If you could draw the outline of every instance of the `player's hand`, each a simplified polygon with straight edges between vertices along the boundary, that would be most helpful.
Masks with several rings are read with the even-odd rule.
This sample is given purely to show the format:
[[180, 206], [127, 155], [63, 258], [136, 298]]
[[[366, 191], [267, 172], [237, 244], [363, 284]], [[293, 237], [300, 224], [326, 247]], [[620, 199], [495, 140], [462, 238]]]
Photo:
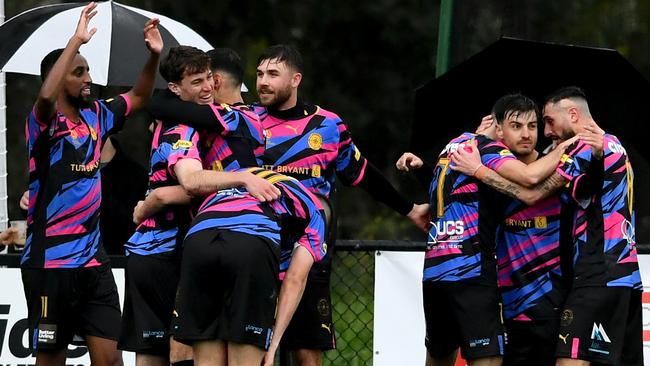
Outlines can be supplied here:
[[150, 52], [156, 54], [160, 54], [163, 48], [164, 44], [163, 40], [158, 28], [160, 21], [158, 18], [154, 18], [147, 21], [145, 25], [144, 32], [144, 40], [146, 45]]
[[476, 134], [480, 134], [485, 136], [491, 139], [496, 139], [496, 124], [493, 115], [488, 115], [483, 117], [480, 123], [475, 132]]
[[401, 171], [407, 171], [418, 169], [423, 166], [423, 161], [416, 155], [409, 152], [405, 152], [396, 162], [396, 168]]
[[29, 191], [25, 191], [21, 197], [19, 204], [19, 207], [23, 210], [28, 210], [29, 206]]
[[451, 169], [472, 177], [482, 165], [482, 163], [478, 149], [476, 145], [476, 141], [472, 142], [467, 142], [452, 153], [450, 155], [450, 159], [453, 164], [449, 165]]
[[585, 131], [579, 134], [581, 140], [582, 140], [587, 144], [591, 146], [592, 150], [592, 155], [598, 159], [602, 158], [604, 151], [604, 134], [600, 132], [602, 131], [596, 124], [590, 124], [585, 127]]
[[417, 227], [426, 232], [428, 232], [430, 228], [430, 219], [429, 204], [414, 204], [412, 210], [406, 215]]
[[88, 31], [88, 25], [90, 21], [97, 13], [96, 9], [97, 5], [95, 2], [91, 2], [82, 9], [81, 13], [74, 36], [78, 39], [84, 44], [88, 42], [96, 32], [97, 28], [93, 28]]
[[140, 200], [136, 205], [133, 212], [133, 221], [137, 226], [147, 218], [144, 215], [144, 200]]
[[0, 244], [5, 245], [13, 244], [17, 238], [18, 234], [18, 230], [14, 227], [10, 227], [0, 233]]
[[247, 190], [253, 197], [262, 202], [268, 202], [276, 200], [280, 197], [281, 193], [280, 190], [267, 180], [250, 173], [245, 173], [244, 178], [244, 185]]
[[265, 354], [264, 358], [262, 362], [262, 366], [272, 366], [274, 365], [274, 361], [276, 350], [277, 348], [272, 345], [271, 345]]
[[580, 137], [580, 135], [576, 135], [571, 138], [559, 144], [558, 145], [557, 147], [559, 150], [560, 148], [562, 152], [566, 152], [566, 149], [577, 141]]

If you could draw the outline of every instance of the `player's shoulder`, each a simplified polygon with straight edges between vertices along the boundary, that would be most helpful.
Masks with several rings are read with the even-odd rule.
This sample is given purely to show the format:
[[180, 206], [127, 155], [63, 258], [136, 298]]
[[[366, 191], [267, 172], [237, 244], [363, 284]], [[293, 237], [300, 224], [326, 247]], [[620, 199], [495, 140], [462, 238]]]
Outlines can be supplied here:
[[309, 114], [317, 115], [325, 117], [328, 120], [330, 120], [335, 123], [342, 123], [343, 121], [339, 115], [332, 111], [325, 109], [318, 105], [305, 105], [305, 112]]

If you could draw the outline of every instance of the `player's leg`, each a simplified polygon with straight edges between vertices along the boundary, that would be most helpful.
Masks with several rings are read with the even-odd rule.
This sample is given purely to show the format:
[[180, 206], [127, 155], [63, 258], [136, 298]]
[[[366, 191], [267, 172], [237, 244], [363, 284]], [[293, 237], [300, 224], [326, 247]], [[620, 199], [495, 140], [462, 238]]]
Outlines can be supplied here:
[[233, 342], [228, 342], [227, 351], [228, 349], [228, 366], [259, 366], [264, 358], [265, 352], [263, 349], [253, 345]]
[[194, 357], [194, 364], [197, 366], [224, 366], [228, 365], [227, 354], [227, 347], [225, 342], [215, 339], [213, 340], [195, 341], [192, 346]]
[[178, 363], [184, 363], [181, 365], [191, 365], [193, 357], [192, 347], [176, 341], [171, 336], [170, 341], [170, 351], [169, 360], [172, 365], [177, 366], [182, 366]]
[[92, 366], [122, 366], [123, 362], [121, 352], [117, 348], [117, 341], [115, 340], [89, 335], [85, 337], [90, 356]]
[[66, 349], [63, 349], [55, 351], [36, 351], [36, 366], [64, 366], [66, 363]]
[[453, 366], [455, 363], [460, 342], [460, 338], [458, 322], [450, 306], [448, 289], [436, 282], [430, 281], [424, 281], [422, 285], [426, 335], [425, 340], [425, 344], [427, 351], [426, 366]]
[[455, 365], [456, 360], [457, 356], [457, 351], [454, 351], [447, 356], [441, 356], [434, 358], [427, 351], [425, 366], [451, 366]]
[[298, 365], [303, 366], [321, 366], [323, 362], [323, 351], [318, 349], [297, 349], [292, 352], [294, 352], [294, 356]]

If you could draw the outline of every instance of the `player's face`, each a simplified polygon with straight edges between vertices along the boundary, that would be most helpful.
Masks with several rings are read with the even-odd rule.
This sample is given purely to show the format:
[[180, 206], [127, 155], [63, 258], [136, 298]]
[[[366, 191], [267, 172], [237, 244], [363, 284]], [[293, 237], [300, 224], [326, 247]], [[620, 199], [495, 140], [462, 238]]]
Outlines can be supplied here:
[[184, 73], [183, 77], [179, 83], [170, 83], [169, 88], [183, 100], [200, 104], [211, 104], [213, 101], [213, 94], [214, 82], [212, 73], [208, 68], [205, 71], [188, 75]]
[[560, 105], [560, 103], [552, 104], [554, 103], [547, 103], [544, 108], [543, 112], [544, 128], [544, 135], [552, 139], [555, 145], [569, 139], [576, 135], [572, 128], [569, 116], [568, 111]]
[[537, 123], [537, 117], [533, 110], [528, 112], [511, 112], [506, 114], [506, 117], [502, 124], [497, 124], [497, 135], [502, 142], [516, 155], [522, 156], [532, 154], [536, 145], [538, 136]]
[[91, 98], [91, 86], [92, 80], [89, 73], [89, 67], [85, 58], [79, 54], [76, 54], [71, 67], [65, 78], [64, 85], [64, 91], [68, 98], [75, 104], [88, 102]]
[[266, 107], [282, 107], [291, 97], [294, 89], [292, 81], [297, 73], [294, 71], [283, 62], [276, 59], [263, 60], [257, 67], [257, 72], [256, 87], [260, 103]]

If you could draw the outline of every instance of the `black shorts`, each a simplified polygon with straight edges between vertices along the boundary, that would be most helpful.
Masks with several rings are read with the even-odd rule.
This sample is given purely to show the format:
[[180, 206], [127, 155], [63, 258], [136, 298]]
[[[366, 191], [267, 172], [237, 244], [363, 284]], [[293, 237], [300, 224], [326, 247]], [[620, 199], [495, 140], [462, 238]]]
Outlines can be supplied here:
[[557, 344], [559, 323], [559, 319], [555, 319], [528, 321], [522, 321], [506, 320], [505, 323], [507, 335], [507, 341], [502, 366], [518, 366], [522, 365], [531, 366], [555, 366], [556, 362], [555, 351]]
[[426, 323], [426, 334], [425, 345], [430, 356], [434, 358], [446, 357], [460, 347], [462, 356], [466, 359], [473, 360], [485, 357], [500, 356], [504, 354], [505, 337], [499, 293], [496, 286], [490, 286], [470, 284], [466, 282], [454, 283], [445, 283], [426, 281], [423, 284], [423, 296], [424, 312]]
[[183, 249], [181, 271], [176, 308], [177, 317], [174, 321], [173, 335], [176, 340], [189, 344], [195, 341], [220, 339], [224, 341], [254, 345], [264, 349], [268, 348], [271, 338], [278, 293], [279, 251], [261, 237], [225, 230], [210, 229], [200, 231], [186, 238]]
[[169, 357], [169, 333], [180, 269], [180, 260], [175, 252], [166, 253], [144, 256], [133, 254], [128, 256], [125, 272], [125, 296], [122, 321], [122, 325], [118, 348], [122, 350]]
[[579, 359], [589, 361], [593, 364], [636, 366], [643, 365], [642, 316], [642, 307], [641, 300], [642, 292], [628, 287], [584, 287], [573, 289], [569, 294], [562, 313], [561, 317], [556, 357]]
[[120, 330], [120, 307], [117, 289], [110, 265], [104, 264], [96, 267], [64, 269], [21, 268], [21, 271], [28, 311], [29, 335], [30, 348], [35, 351], [57, 351], [66, 347], [72, 342], [73, 336], [94, 336], [117, 341]]
[[301, 300], [281, 340], [281, 347], [288, 350], [303, 349], [307, 349], [330, 350], [335, 348], [336, 342], [334, 327], [332, 320], [332, 311], [330, 290], [330, 286], [329, 282], [317, 281], [310, 281], [308, 280]]

